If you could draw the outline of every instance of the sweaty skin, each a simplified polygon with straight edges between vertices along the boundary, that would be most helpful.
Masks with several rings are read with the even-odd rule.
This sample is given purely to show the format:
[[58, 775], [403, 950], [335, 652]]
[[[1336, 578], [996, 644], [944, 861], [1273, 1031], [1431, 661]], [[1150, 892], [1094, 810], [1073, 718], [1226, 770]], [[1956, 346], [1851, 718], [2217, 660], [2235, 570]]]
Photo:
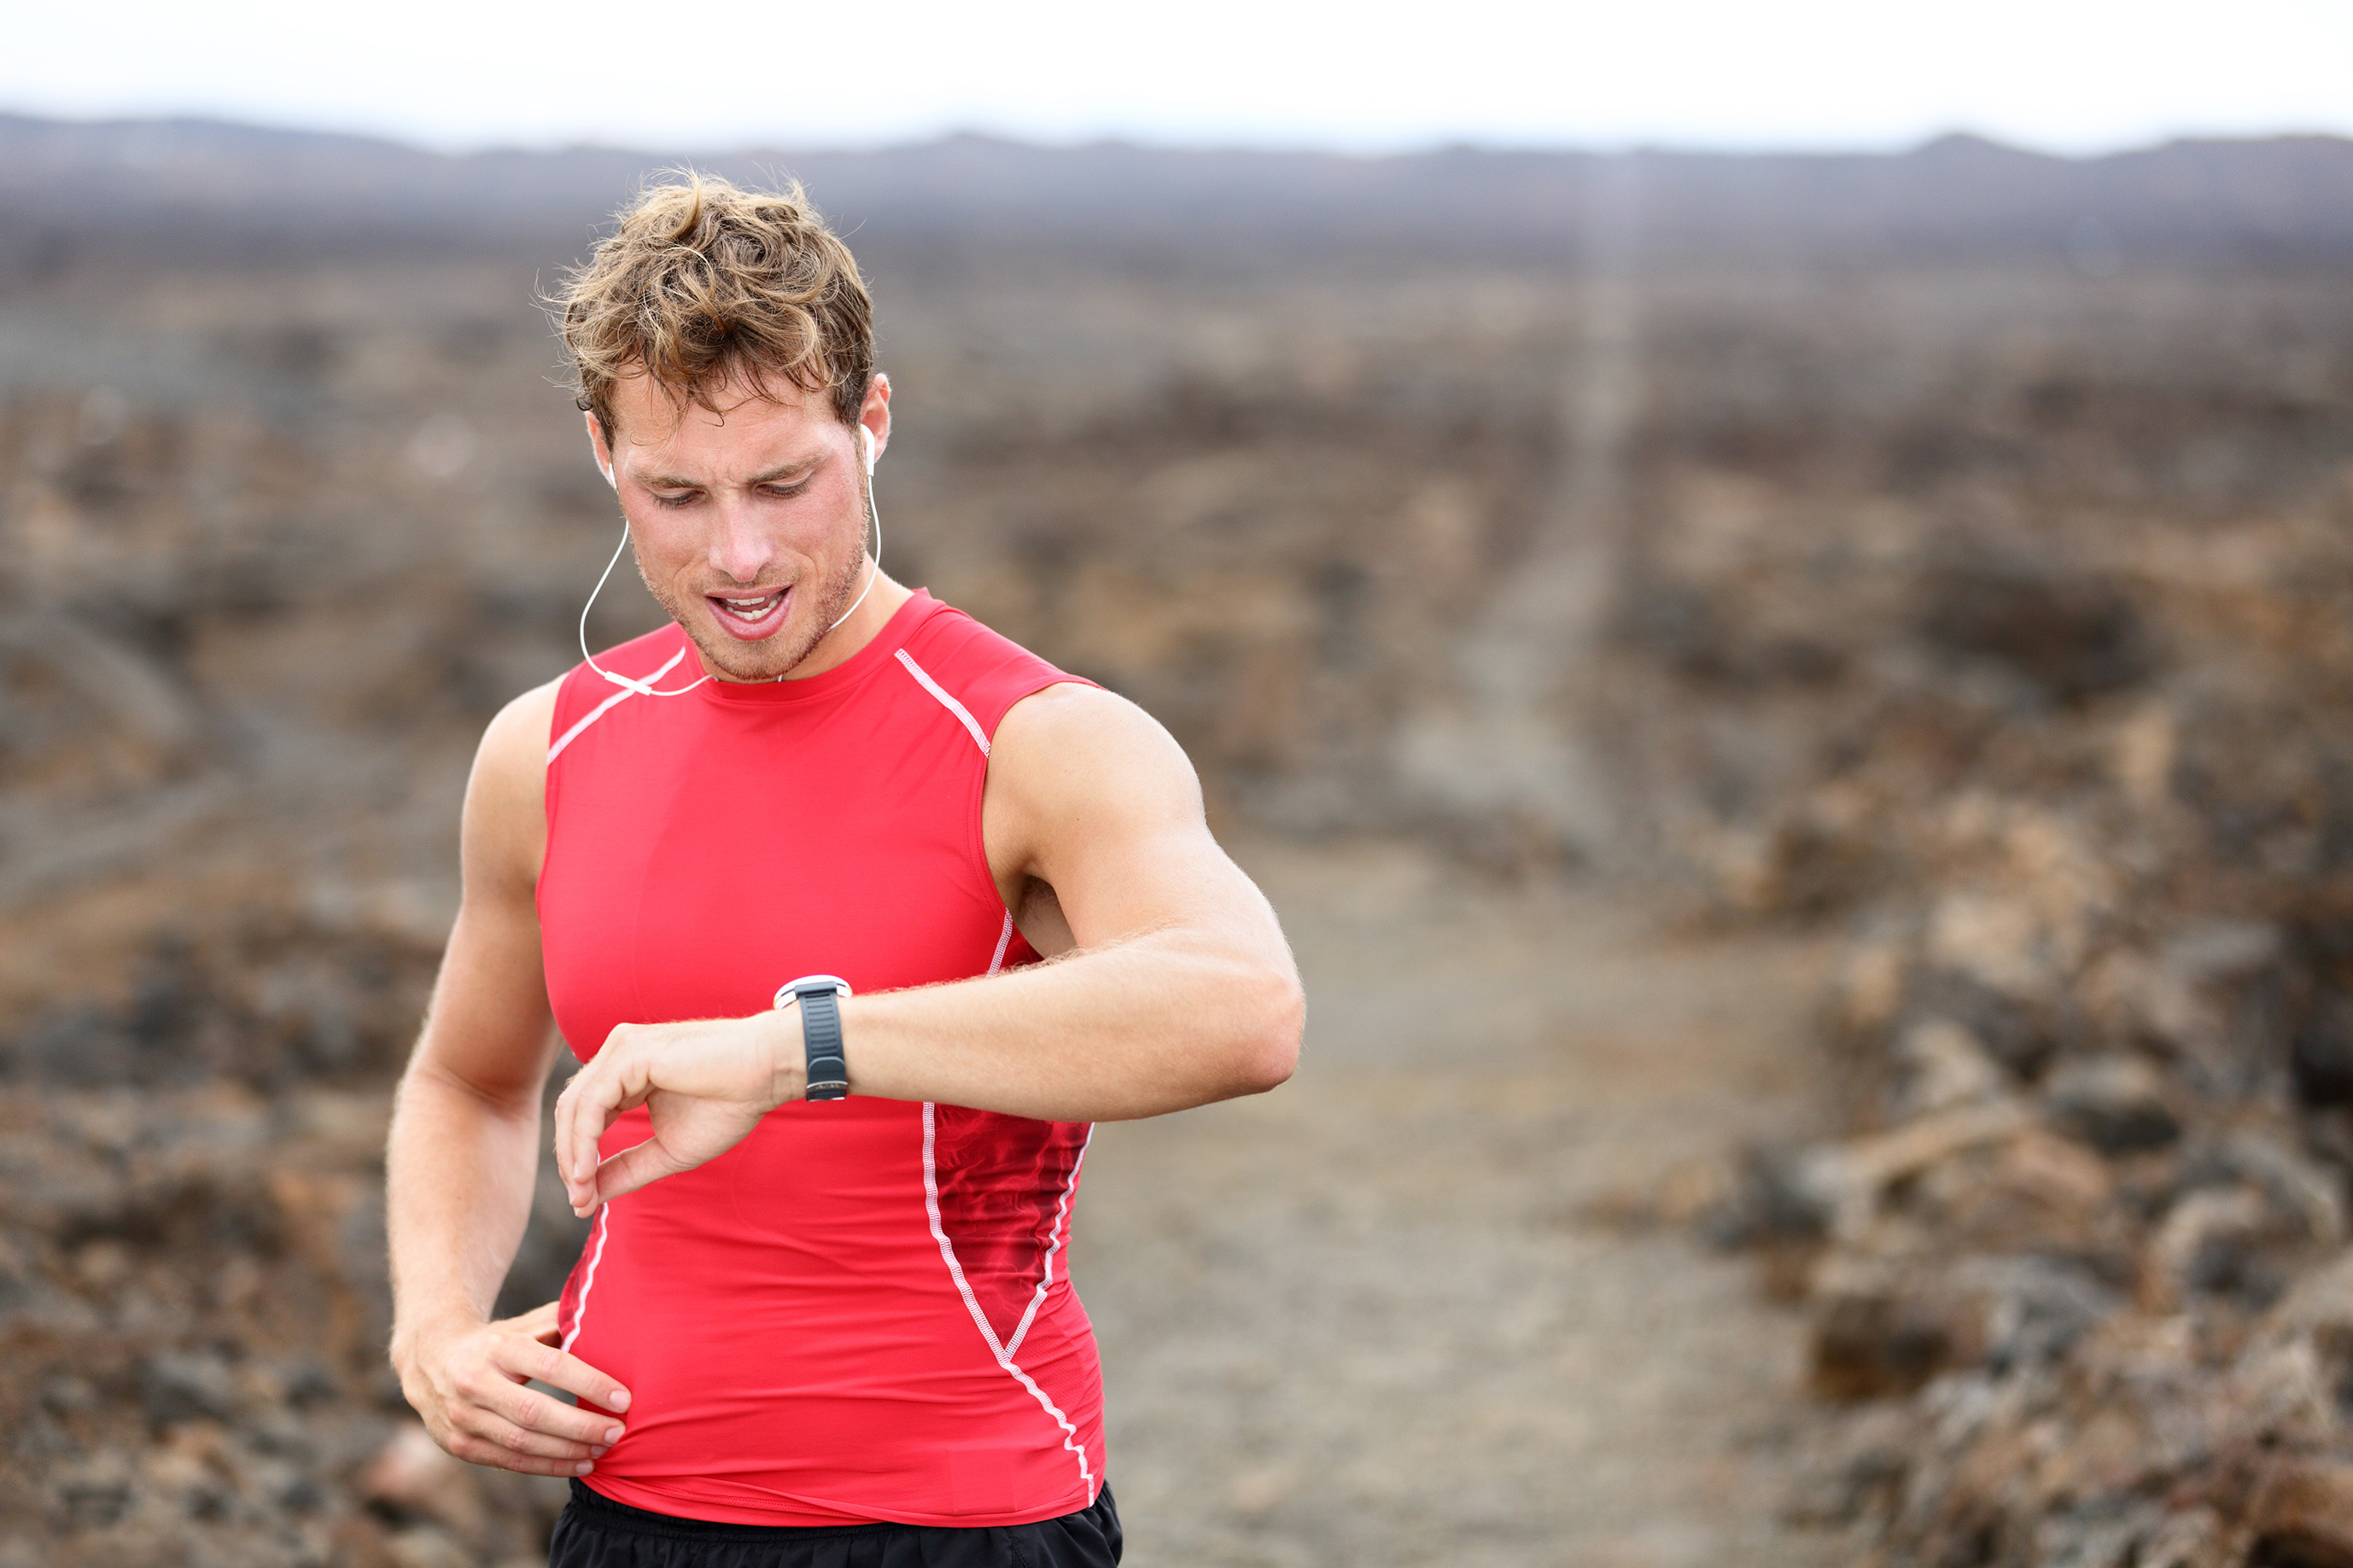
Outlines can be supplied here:
[[[1296, 973], [1271, 906], [1209, 836], [1194, 770], [1167, 732], [1134, 705], [1094, 689], [1065, 683], [1016, 703], [995, 731], [983, 801], [983, 845], [1000, 893], [1026, 939], [1052, 961], [1021, 971], [842, 1003], [850, 1092], [1073, 1122], [1144, 1117], [1276, 1087], [1295, 1067], [1304, 1008]], [[546, 852], [545, 760], [556, 682], [511, 702], [486, 731], [467, 793], [461, 837], [464, 895], [425, 1027], [401, 1085], [388, 1156], [388, 1209], [396, 1309], [391, 1358], [433, 1437], [458, 1458], [535, 1474], [585, 1474], [624, 1426], [530, 1391], [533, 1378], [625, 1415], [630, 1395], [602, 1372], [556, 1349], [554, 1303], [509, 1321], [488, 1317], [529, 1214], [541, 1094], [559, 1048], [544, 986], [534, 893]], [[802, 679], [834, 668], [865, 647], [911, 594], [884, 575], [839, 627], [827, 628], [864, 583], [866, 521], [857, 437], [819, 396], [738, 393], [718, 414], [676, 400], [640, 374], [617, 388], [614, 443], [589, 419], [591, 445], [628, 517], [641, 574], [720, 680]], [[800, 1020], [791, 1013], [617, 1028], [558, 1101], [557, 1156], [575, 1213], [723, 1152], [773, 1108], [801, 1094]], [[599, 1165], [596, 1141], [616, 1115], [646, 1104], [653, 1135]], [[878, 375], [860, 416], [879, 451], [888, 442], [890, 386]]]

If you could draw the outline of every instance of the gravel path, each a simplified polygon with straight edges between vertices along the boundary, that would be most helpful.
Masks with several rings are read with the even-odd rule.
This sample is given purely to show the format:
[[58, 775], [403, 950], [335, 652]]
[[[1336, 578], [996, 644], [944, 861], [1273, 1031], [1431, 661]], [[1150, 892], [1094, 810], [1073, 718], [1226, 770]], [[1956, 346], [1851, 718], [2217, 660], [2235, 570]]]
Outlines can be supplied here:
[[1129, 1528], [1133, 1568], [1268, 1565], [1809, 1565], [1842, 1560], [1838, 1542], [1777, 1524], [1788, 1454], [1815, 1417], [1798, 1394], [1799, 1325], [1758, 1300], [1747, 1268], [1672, 1234], [1638, 1234], [1585, 1218], [1593, 1205], [1746, 1138], [1806, 1127], [1804, 1012], [1820, 974], [1820, 948], [1786, 940], [1667, 938], [1639, 910], [1597, 893], [1470, 886], [1405, 849], [1263, 849], [1241, 857], [1276, 902], [1300, 953], [1311, 1000], [1308, 1058], [1275, 1095], [1100, 1131], [1087, 1164], [1073, 1272], [1103, 1344], [1111, 1413], [1110, 1475]]

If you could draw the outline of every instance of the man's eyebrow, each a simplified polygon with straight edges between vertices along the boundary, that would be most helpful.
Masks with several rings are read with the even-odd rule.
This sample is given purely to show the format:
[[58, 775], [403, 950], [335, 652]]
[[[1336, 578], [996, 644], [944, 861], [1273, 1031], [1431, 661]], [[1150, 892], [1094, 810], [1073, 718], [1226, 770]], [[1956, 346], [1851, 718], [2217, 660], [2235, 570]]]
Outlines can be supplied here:
[[[822, 461], [822, 454], [784, 464], [750, 478], [746, 482], [753, 485], [762, 485], [796, 476]], [[658, 475], [642, 478], [639, 482], [648, 488], [658, 489], [691, 489], [704, 488], [701, 481], [674, 476]]]

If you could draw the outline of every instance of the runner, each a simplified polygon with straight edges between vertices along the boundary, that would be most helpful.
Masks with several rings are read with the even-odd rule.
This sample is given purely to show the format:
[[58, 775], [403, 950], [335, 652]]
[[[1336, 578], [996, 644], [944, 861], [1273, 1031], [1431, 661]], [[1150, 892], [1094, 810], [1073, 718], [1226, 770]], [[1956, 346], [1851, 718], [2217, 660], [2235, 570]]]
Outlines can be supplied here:
[[[1144, 712], [883, 574], [871, 472], [891, 435], [891, 384], [872, 368], [870, 302], [850, 254], [801, 199], [692, 178], [649, 191], [567, 285], [562, 319], [596, 461], [617, 492], [638, 571], [673, 620], [509, 704], [485, 734], [464, 806], [463, 900], [424, 1031], [402, 1085], [388, 1156], [396, 1370], [436, 1441], [471, 1462], [575, 1479], [552, 1561], [577, 1565], [1101, 1564], [1119, 1560], [1093, 1336], [1063, 1264], [1092, 1122], [1157, 1114], [1279, 1085], [1295, 1065], [1303, 1007], [1294, 969], [1271, 908], [1207, 832], [1197, 779], [1175, 742]], [[596, 1219], [563, 1299], [510, 1321], [488, 1317], [527, 1219], [545, 1076], [564, 1043], [587, 1062], [558, 1101], [557, 1155], [575, 1211]], [[577, 1396], [577, 1407], [529, 1390], [533, 1378]]]

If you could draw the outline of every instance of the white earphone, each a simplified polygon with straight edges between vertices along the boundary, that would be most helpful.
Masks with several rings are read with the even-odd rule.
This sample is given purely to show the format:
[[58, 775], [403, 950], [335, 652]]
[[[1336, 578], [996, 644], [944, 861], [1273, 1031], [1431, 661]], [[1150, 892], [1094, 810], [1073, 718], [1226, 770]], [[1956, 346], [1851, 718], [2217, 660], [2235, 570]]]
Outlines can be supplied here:
[[[598, 667], [586, 647], [586, 626], [591, 608], [631, 539], [625, 516], [620, 542], [584, 606], [578, 626], [578, 638], [585, 663], [605, 679], [618, 688], [649, 697], [681, 696], [713, 678], [708, 672], [687, 686], [665, 690], [654, 688], [652, 682], [662, 671], [643, 681]], [[871, 429], [860, 423], [857, 427], [865, 478], [862, 487], [867, 512], [873, 533], [873, 544], [867, 583], [852, 604], [827, 630], [836, 629], [861, 606], [879, 575], [881, 531], [871, 480], [879, 451]], [[617, 477], [609, 460], [599, 465], [609, 485], [617, 494]]]

